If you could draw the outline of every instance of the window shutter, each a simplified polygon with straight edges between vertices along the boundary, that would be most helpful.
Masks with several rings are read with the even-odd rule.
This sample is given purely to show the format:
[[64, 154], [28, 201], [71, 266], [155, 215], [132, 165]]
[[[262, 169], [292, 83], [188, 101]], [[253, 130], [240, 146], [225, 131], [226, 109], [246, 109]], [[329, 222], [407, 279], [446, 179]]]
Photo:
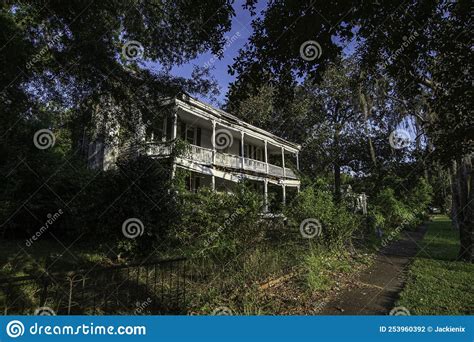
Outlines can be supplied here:
[[186, 123], [182, 122], [181, 125], [181, 139], [184, 140], [185, 140], [186, 136]]
[[201, 128], [199, 127], [197, 127], [196, 140], [196, 144], [197, 146], [201, 146]]
[[171, 140], [172, 130], [172, 119], [171, 117], [167, 117], [166, 126], [166, 136], [167, 140]]
[[195, 189], [193, 190], [197, 191], [200, 187], [200, 177], [196, 177], [195, 180]]

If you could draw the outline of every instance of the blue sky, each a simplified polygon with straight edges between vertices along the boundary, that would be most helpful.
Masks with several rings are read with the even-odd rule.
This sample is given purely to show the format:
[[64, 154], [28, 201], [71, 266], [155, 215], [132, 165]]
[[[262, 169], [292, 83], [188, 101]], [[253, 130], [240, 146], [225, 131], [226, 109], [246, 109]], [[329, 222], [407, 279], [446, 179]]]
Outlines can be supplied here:
[[[215, 101], [203, 95], [193, 94], [198, 98], [217, 107], [221, 107], [225, 102], [225, 97], [230, 84], [235, 80], [236, 76], [231, 76], [228, 72], [228, 67], [233, 64], [234, 59], [247, 42], [252, 33], [251, 23], [253, 18], [247, 10], [242, 7], [246, 0], [236, 0], [233, 6], [236, 15], [232, 19], [232, 25], [231, 30], [224, 35], [230, 42], [226, 47], [222, 57], [218, 59], [209, 51], [200, 55], [196, 58], [183, 65], [173, 67], [170, 72], [172, 75], [187, 78], [191, 78], [192, 73], [194, 66], [205, 67], [210, 66], [210, 74], [218, 83], [220, 93]], [[264, 9], [267, 7], [267, 0], [261, 0], [256, 3], [256, 15], [259, 16]], [[152, 70], [161, 71], [162, 67], [159, 63], [146, 61], [143, 66]], [[354, 50], [356, 43], [355, 38], [343, 49], [346, 55], [351, 54]], [[335, 43], [344, 46], [345, 44], [334, 37]], [[353, 31], [356, 33], [357, 29]]]
[[[220, 94], [217, 98], [217, 102], [212, 102], [209, 98], [202, 96], [196, 96], [206, 102], [221, 106], [225, 101], [225, 97], [230, 83], [235, 80], [235, 76], [228, 75], [228, 66], [233, 64], [233, 60], [238, 54], [238, 52], [248, 40], [252, 32], [251, 22], [252, 18], [248, 10], [242, 9], [243, 0], [236, 0], [233, 6], [236, 14], [232, 19], [232, 29], [224, 35], [231, 41], [225, 50], [221, 59], [212, 61], [213, 56], [211, 52], [207, 52], [190, 61], [186, 64], [180, 66], [176, 66], [171, 69], [171, 74], [187, 78], [190, 78], [195, 65], [202, 67], [207, 65], [211, 65], [210, 74], [215, 78], [219, 85]], [[267, 1], [259, 1], [257, 5], [257, 15], [265, 6]], [[159, 64], [155, 63], [146, 64], [151, 69], [161, 70]]]

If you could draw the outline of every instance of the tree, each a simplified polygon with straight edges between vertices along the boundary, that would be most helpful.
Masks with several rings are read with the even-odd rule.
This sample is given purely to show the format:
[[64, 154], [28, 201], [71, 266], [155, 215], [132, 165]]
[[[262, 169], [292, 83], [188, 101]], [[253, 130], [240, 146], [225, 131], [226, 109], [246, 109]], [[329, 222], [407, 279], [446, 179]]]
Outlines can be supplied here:
[[[312, 80], [308, 80], [305, 85], [305, 89], [309, 92], [310, 99], [314, 102], [312, 115], [320, 116], [317, 123], [313, 129], [312, 136], [322, 136], [327, 137], [319, 147], [325, 155], [324, 159], [320, 157], [319, 162], [331, 164], [334, 177], [334, 197], [337, 203], [341, 201], [341, 169], [350, 166], [351, 162], [358, 159], [354, 153], [357, 149], [360, 138], [360, 130], [362, 119], [356, 103], [354, 76], [357, 71], [357, 66], [349, 61], [344, 61], [340, 60], [326, 68], [323, 79], [316, 87]], [[317, 154], [321, 157], [321, 152]]]
[[[0, 160], [0, 172], [8, 180], [0, 185], [2, 228], [12, 222], [11, 217], [26, 205], [33, 215], [49, 210], [42, 196], [50, 197], [48, 180], [54, 181], [60, 173], [78, 160], [78, 141], [84, 136], [84, 129], [96, 129], [98, 124], [95, 118], [106, 112], [105, 105], [112, 105], [114, 110], [109, 113], [123, 131], [134, 130], [135, 113], [140, 112], [147, 119], [158, 118], [162, 97], [184, 90], [191, 93], [213, 93], [216, 84], [203, 69], [196, 69], [192, 79], [173, 77], [169, 72], [172, 66], [187, 62], [208, 49], [217, 54], [225, 42], [224, 34], [229, 30], [234, 12], [230, 1], [210, 0], [197, 3], [188, 1], [94, 1], [90, 2], [76, 1], [3, 1], [0, 6], [0, 66]], [[46, 150], [38, 150], [33, 143], [34, 134], [40, 129], [49, 129], [54, 135], [57, 144]], [[36, 221], [28, 214], [22, 217], [29, 221], [19, 227], [33, 225]], [[160, 71], [152, 72], [146, 68], [153, 61]], [[70, 176], [63, 185], [77, 182], [77, 177]], [[80, 186], [68, 188], [72, 192], [81, 190]]]
[[[453, 221], [459, 223], [461, 246], [459, 256], [462, 260], [474, 260], [473, 225], [472, 159], [473, 143], [468, 129], [472, 126], [472, 86], [469, 78], [473, 56], [469, 36], [472, 20], [469, 1], [434, 1], [428, 2], [411, 0], [402, 4], [393, 1], [383, 0], [376, 3], [341, 1], [334, 3], [316, 1], [308, 2], [272, 1], [259, 18], [253, 20], [254, 32], [247, 47], [241, 53], [230, 70], [237, 74], [237, 80], [229, 92], [229, 101], [238, 102], [248, 97], [248, 91], [262, 83], [270, 82], [277, 87], [277, 94], [287, 94], [300, 78], [308, 75], [318, 82], [331, 61], [335, 60], [341, 53], [346, 45], [352, 43], [352, 52], [359, 56], [361, 63], [359, 103], [366, 119], [373, 115], [371, 105], [373, 98], [370, 91], [381, 78], [390, 82], [383, 96], [389, 96], [403, 108], [406, 115], [415, 116], [420, 135], [426, 139], [426, 154], [432, 155], [447, 168], [451, 169], [453, 189]], [[313, 44], [313, 55], [304, 55], [308, 43]], [[373, 142], [368, 140], [374, 165], [376, 161]], [[387, 113], [392, 119], [400, 116], [398, 111], [394, 115]], [[249, 1], [248, 6], [254, 10], [254, 1]]]

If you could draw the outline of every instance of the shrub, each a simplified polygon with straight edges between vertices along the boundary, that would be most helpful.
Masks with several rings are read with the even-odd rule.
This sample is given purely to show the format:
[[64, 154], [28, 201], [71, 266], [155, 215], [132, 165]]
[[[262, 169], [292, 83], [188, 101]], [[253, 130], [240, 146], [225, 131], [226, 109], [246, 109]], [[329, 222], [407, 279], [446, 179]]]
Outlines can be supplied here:
[[188, 252], [196, 255], [216, 258], [222, 260], [234, 255], [251, 246], [262, 239], [265, 231], [260, 215], [263, 201], [262, 197], [245, 184], [241, 183], [236, 186], [233, 193], [215, 192], [207, 188], [202, 188], [195, 195], [181, 190], [180, 199], [182, 214], [180, 224], [173, 227], [171, 239], [178, 241], [180, 245], [188, 247]]
[[424, 178], [420, 178], [413, 189], [407, 194], [401, 194], [399, 199], [396, 197], [395, 192], [392, 188], [387, 187], [381, 190], [370, 202], [368, 213], [372, 228], [379, 228], [386, 231], [392, 231], [400, 227], [415, 227], [421, 223], [425, 217], [426, 209], [431, 201], [432, 195], [431, 187]]
[[416, 184], [412, 191], [408, 195], [408, 206], [412, 209], [415, 216], [416, 220], [415, 224], [420, 224], [427, 216], [426, 210], [433, 199], [433, 189], [431, 185], [427, 181], [425, 178], [421, 177]]
[[321, 224], [322, 228], [320, 237], [314, 237], [327, 247], [341, 247], [350, 242], [352, 236], [361, 223], [361, 217], [357, 214], [351, 212], [343, 205], [338, 206], [333, 203], [333, 195], [325, 187], [318, 184], [306, 188], [299, 193], [291, 204], [286, 209], [285, 213], [288, 218], [289, 226], [296, 230], [299, 229], [303, 221], [307, 219], [317, 219]]

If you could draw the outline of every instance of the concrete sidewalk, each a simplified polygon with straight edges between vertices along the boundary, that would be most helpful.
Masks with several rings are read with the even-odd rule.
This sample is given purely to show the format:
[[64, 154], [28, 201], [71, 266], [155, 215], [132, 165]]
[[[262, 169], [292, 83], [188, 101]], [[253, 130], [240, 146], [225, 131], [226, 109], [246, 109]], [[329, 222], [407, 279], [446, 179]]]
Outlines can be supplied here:
[[403, 232], [401, 239], [394, 242], [380, 251], [376, 257], [373, 265], [359, 276], [354, 286], [341, 293], [334, 299], [326, 304], [324, 308], [319, 314], [324, 315], [387, 315], [393, 307], [405, 283], [407, 271], [412, 260], [419, 250], [419, 242], [423, 237], [426, 230], [426, 226], [422, 226], [416, 232], [408, 231]]

